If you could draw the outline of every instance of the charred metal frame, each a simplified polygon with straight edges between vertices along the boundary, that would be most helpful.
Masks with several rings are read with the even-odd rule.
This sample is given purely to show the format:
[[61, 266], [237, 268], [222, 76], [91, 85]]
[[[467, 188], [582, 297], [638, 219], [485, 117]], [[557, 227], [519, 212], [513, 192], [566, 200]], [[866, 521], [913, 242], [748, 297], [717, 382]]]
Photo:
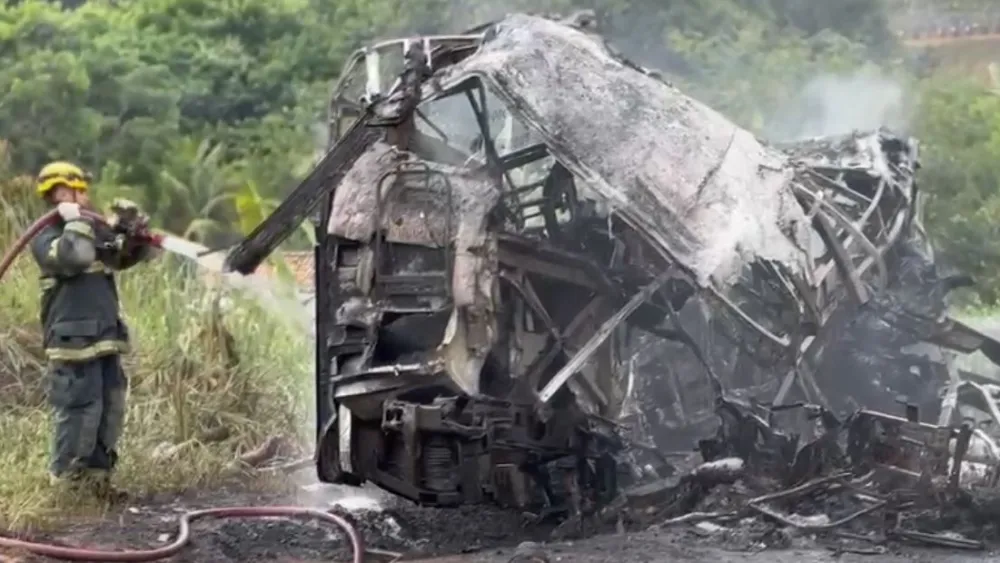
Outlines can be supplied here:
[[[531, 402], [516, 404], [480, 398], [439, 399], [429, 406], [398, 400], [387, 401], [380, 429], [383, 435], [402, 435], [405, 453], [396, 474], [376, 467], [381, 463], [376, 459], [360, 460], [343, 434], [356, 432], [354, 416], [335, 399], [317, 405], [324, 427], [319, 429], [321, 449], [319, 464], [321, 477], [340, 482], [358, 482], [363, 478], [372, 479], [389, 490], [422, 503], [447, 505], [482, 501], [488, 495], [493, 502], [523, 506], [538, 503], [538, 487], [545, 502], [557, 503], [576, 498], [577, 506], [583, 500], [579, 494], [559, 495], [551, 488], [560, 483], [575, 489], [607, 494], [613, 490], [614, 464], [609, 465], [608, 450], [586, 445], [602, 441], [594, 437], [587, 438], [575, 424], [548, 424], [538, 419]], [[589, 261], [510, 233], [501, 236], [498, 259], [503, 266], [499, 279], [518, 296], [514, 307], [526, 308], [551, 338], [532, 365], [522, 375], [530, 388], [540, 384], [542, 376], [565, 349], [567, 336], [579, 330], [582, 321], [601, 310], [604, 299], [597, 298], [563, 327], [559, 327], [545, 307], [530, 278], [537, 275], [594, 290], [611, 288], [600, 272], [594, 270]], [[506, 186], [505, 197], [517, 197], [518, 191], [507, 171], [548, 157], [545, 145], [535, 144], [501, 157], [494, 146], [486, 119], [487, 101], [483, 84], [471, 82], [451, 94], [466, 95], [482, 131], [486, 160], [482, 167], [497, 183]], [[375, 368], [340, 376], [329, 370], [332, 358], [342, 357], [345, 347], [319, 354], [317, 390], [330, 398], [334, 387], [386, 371]], [[324, 209], [317, 232], [319, 242], [318, 265], [334, 264], [342, 242], [322, 230], [330, 220], [330, 212]], [[379, 196], [372, 219], [375, 233], [372, 246], [376, 288], [382, 280], [377, 269], [387, 245], [377, 227], [382, 219], [382, 200]], [[413, 170], [397, 169], [382, 175], [375, 190], [381, 196], [390, 178], [399, 183], [401, 175], [430, 176], [426, 165]], [[317, 267], [317, 287], [334, 289], [337, 284], [338, 268]], [[449, 459], [492, 459], [485, 474], [461, 468]], [[329, 310], [342, 300], [333, 290], [317, 301], [318, 311]], [[345, 112], [335, 104], [331, 112], [331, 132], [335, 139]], [[320, 342], [329, 341], [329, 320], [318, 314], [317, 335]], [[513, 450], [504, 455], [502, 446], [494, 445], [500, 427]], [[590, 394], [600, 402], [608, 401], [599, 388], [583, 377]], [[540, 465], [549, 461], [576, 457], [578, 461], [543, 470]], [[386, 367], [396, 373], [416, 373], [418, 365]], [[521, 228], [526, 217], [515, 212], [503, 216]], [[423, 375], [431, 377], [437, 366], [421, 363]], [[358, 65], [370, 51], [360, 52], [349, 65]], [[433, 127], [433, 123], [416, 108], [413, 114]], [[550, 473], [554, 471], [575, 475], [569, 481]], [[338, 448], [323, 436], [340, 435]], [[388, 42], [382, 48], [400, 45], [406, 50], [406, 42]], [[446, 240], [451, 240], [453, 227], [448, 223]], [[376, 99], [379, 94], [369, 87], [367, 95]], [[449, 185], [446, 207], [451, 207], [451, 189]], [[434, 49], [433, 41], [422, 41], [424, 47]], [[420, 438], [430, 435], [435, 447]], [[524, 458], [524, 450], [540, 452]], [[452, 265], [446, 260], [446, 272], [451, 272]]]
[[[623, 361], [637, 342], [629, 328], [641, 328], [666, 351], [674, 339], [696, 355], [697, 377], [714, 398], [746, 371], [756, 392], [777, 389], [773, 404], [785, 403], [796, 384], [805, 400], [829, 406], [817, 374], [828, 348], [859, 311], [893, 285], [892, 263], [903, 242], [924, 246], [915, 182], [916, 144], [881, 132], [787, 147], [778, 161], [792, 173], [787, 184], [811, 236], [797, 264], [763, 259], [747, 262], [739, 283], [722, 284], [695, 274], [692, 267], [654, 244], [636, 220], [593, 211], [584, 200], [577, 159], [560, 142], [537, 140], [501, 154], [490, 125], [490, 96], [499, 100], [510, 132], [517, 124], [536, 135], [542, 127], [518, 111], [518, 101], [477, 74], [452, 76], [451, 69], [478, 51], [489, 33], [476, 32], [387, 41], [354, 53], [330, 96], [330, 150], [311, 175], [226, 259], [232, 270], [250, 271], [316, 208], [317, 466], [321, 480], [348, 483], [372, 482], [419, 503], [445, 505], [487, 501], [510, 506], [557, 505], [579, 512], [612, 492], [616, 470], [612, 456], [621, 445], [605, 420], [619, 418], [621, 405], [635, 392]], [[451, 98], [465, 98], [477, 129], [472, 147], [456, 148], [423, 105]], [[462, 209], [483, 185], [495, 190], [497, 200], [468, 244]], [[974, 349], [1000, 345], [949, 319], [932, 337]], [[728, 339], [726, 353], [739, 352], [734, 365], [713, 368], [697, 340], [707, 334]], [[675, 371], [669, 376], [682, 426], [708, 411], [684, 398]], [[444, 210], [434, 210], [443, 225], [424, 225], [420, 234], [407, 233], [434, 194], [443, 195]], [[555, 161], [540, 180], [515, 183], [512, 172], [549, 158]], [[702, 333], [688, 329], [686, 310], [713, 304]], [[396, 51], [401, 63], [386, 76], [383, 64]], [[430, 128], [441, 140], [418, 131], [418, 122]], [[774, 372], [785, 374], [778, 387]], [[703, 181], [710, 182], [722, 162]], [[350, 212], [363, 217], [354, 225]]]

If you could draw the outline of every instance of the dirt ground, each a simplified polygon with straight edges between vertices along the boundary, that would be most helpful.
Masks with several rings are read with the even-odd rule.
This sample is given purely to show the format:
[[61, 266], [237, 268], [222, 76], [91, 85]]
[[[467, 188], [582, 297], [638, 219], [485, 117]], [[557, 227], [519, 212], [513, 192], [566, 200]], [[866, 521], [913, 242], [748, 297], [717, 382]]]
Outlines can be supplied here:
[[[530, 524], [518, 513], [481, 507], [450, 509], [421, 508], [376, 490], [314, 485], [295, 486], [295, 493], [259, 494], [236, 490], [220, 490], [198, 494], [144, 499], [99, 521], [80, 523], [42, 539], [70, 546], [115, 550], [161, 547], [174, 539], [177, 516], [185, 511], [215, 506], [262, 505], [294, 505], [336, 510], [355, 521], [371, 549], [400, 553], [403, 561], [434, 563], [508, 563], [522, 542], [535, 541], [550, 562], [607, 563], [636, 562], [807, 563], [868, 561], [882, 563], [961, 563], [998, 560], [1000, 552], [988, 553], [859, 545], [802, 536], [754, 537], [755, 532], [725, 535], [692, 526], [599, 536], [580, 541], [544, 543], [552, 529]], [[313, 522], [282, 519], [213, 520], [195, 523], [192, 543], [170, 562], [238, 562], [313, 563], [350, 560], [346, 541], [338, 531]], [[21, 554], [0, 554], [0, 561], [50, 561]], [[393, 560], [375, 555], [369, 559], [374, 562]], [[853, 548], [867, 554], [843, 552], [843, 548]]]
[[[238, 490], [225, 490], [143, 499], [96, 521], [79, 522], [54, 533], [29, 539], [69, 546], [103, 550], [131, 550], [161, 547], [171, 542], [177, 530], [177, 519], [184, 512], [212, 507], [290, 505], [334, 510], [354, 521], [370, 548], [389, 551], [413, 557], [427, 557], [499, 546], [515, 545], [526, 539], [543, 539], [550, 529], [527, 530], [523, 527], [521, 515], [487, 507], [466, 507], [448, 510], [423, 508], [396, 499], [378, 490], [330, 486], [296, 487], [296, 492], [288, 494], [262, 494]], [[349, 561], [348, 543], [338, 530], [321, 523], [287, 519], [231, 519], [198, 521], [193, 524], [193, 540], [182, 553], [168, 561], [185, 562], [274, 561], [278, 562]], [[5, 555], [12, 561], [47, 561], [22, 554], [0, 552], [0, 562]]]
[[[797, 549], [769, 550], [761, 552], [744, 552], [732, 551], [701, 545], [687, 545], [682, 536], [665, 537], [646, 533], [635, 535], [619, 535], [603, 536], [572, 544], [558, 544], [545, 547], [544, 551], [550, 562], [597, 563], [661, 563], [686, 562], [725, 563], [962, 563], [996, 561], [998, 554], [966, 554], [937, 550], [914, 550], [898, 553], [863, 555], [847, 553], [841, 554], [827, 549]], [[414, 560], [413, 563], [510, 563], [513, 550], [498, 550], [493, 553]]]

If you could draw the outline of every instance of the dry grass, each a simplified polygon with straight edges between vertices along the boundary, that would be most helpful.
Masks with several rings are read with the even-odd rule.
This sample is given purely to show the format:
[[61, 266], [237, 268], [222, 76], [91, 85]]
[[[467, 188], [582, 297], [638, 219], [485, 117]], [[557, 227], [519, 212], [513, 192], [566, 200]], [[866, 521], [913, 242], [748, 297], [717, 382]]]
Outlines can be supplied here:
[[[233, 306], [224, 313], [219, 309], [219, 292], [205, 287], [181, 267], [180, 260], [166, 257], [156, 263], [140, 266], [119, 276], [123, 313], [131, 329], [136, 351], [125, 359], [131, 382], [130, 405], [121, 451], [120, 483], [135, 494], [211, 486], [232, 475], [233, 462], [239, 454], [253, 448], [275, 433], [299, 436], [309, 419], [312, 357], [311, 347], [303, 336], [295, 333], [289, 324], [265, 315], [254, 303], [229, 295]], [[0, 283], [0, 527], [23, 529], [50, 524], [76, 509], [49, 487], [46, 467], [49, 444], [50, 414], [45, 401], [44, 363], [40, 359], [37, 269], [30, 257], [24, 255]], [[5, 216], [0, 223], [0, 248], [5, 249], [27, 222], [9, 211], [18, 205], [4, 204]], [[0, 197], [11, 192], [9, 183], [0, 185]]]

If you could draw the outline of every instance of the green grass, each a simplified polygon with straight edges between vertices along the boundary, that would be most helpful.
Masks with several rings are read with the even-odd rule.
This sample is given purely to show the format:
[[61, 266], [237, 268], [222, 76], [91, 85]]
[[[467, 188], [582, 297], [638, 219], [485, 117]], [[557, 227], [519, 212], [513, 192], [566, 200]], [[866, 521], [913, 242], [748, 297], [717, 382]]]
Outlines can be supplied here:
[[[232, 304], [220, 313], [220, 294], [184, 270], [180, 260], [165, 257], [119, 275], [123, 314], [130, 327], [135, 351], [124, 360], [131, 384], [129, 411], [122, 445], [118, 482], [132, 493], [143, 494], [212, 486], [231, 477], [236, 456], [276, 434], [300, 438], [310, 414], [312, 351], [307, 339], [281, 320], [271, 317], [253, 303], [236, 295], [227, 295]], [[58, 523], [61, 516], [87, 510], [61, 497], [49, 484], [47, 470], [50, 416], [45, 396], [45, 367], [40, 355], [38, 268], [26, 253], [0, 283], [0, 527], [23, 529]], [[0, 248], [5, 250], [26, 223], [23, 213], [7, 213], [0, 220]], [[4, 204], [4, 210], [31, 208], [32, 215], [39, 210], [33, 204], [17, 202]], [[11, 192], [9, 182], [0, 185], [0, 197]], [[164, 452], [172, 450], [174, 454], [164, 459]]]

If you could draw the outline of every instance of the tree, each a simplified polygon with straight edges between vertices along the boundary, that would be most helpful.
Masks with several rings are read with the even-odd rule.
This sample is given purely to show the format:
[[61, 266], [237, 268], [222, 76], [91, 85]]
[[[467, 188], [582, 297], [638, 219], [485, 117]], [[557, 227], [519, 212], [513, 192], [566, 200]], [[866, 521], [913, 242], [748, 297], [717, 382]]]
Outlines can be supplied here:
[[1000, 97], [970, 79], [965, 81], [949, 78], [936, 80], [928, 85], [923, 93], [922, 111], [916, 128], [923, 147], [921, 181], [926, 194], [926, 220], [936, 246], [945, 262], [976, 277], [979, 297], [988, 304], [995, 304], [1000, 296], [1000, 247], [993, 244], [1000, 232]]
[[[814, 110], [795, 101], [815, 77], [849, 72], [864, 64], [899, 74], [898, 48], [888, 28], [886, 4], [880, 0], [807, 1], [803, 0], [511, 0], [501, 4], [464, 0], [110, 0], [64, 2], [25, 0], [0, 6], [0, 131], [10, 143], [10, 174], [33, 174], [48, 159], [72, 159], [98, 173], [97, 191], [102, 197], [122, 193], [140, 201], [154, 214], [154, 223], [198, 238], [212, 246], [232, 241], [249, 217], [256, 217], [304, 176], [321, 146], [328, 91], [349, 52], [375, 37], [430, 32], [456, 32], [513, 11], [562, 12], [584, 8], [595, 9], [615, 47], [642, 64], [664, 70], [673, 82], [757, 133], [773, 133], [776, 121], [801, 122]], [[928, 224], [944, 258], [985, 278], [996, 265], [988, 250], [973, 253], [976, 243], [992, 235], [992, 193], [996, 188], [996, 96], [968, 85], [935, 82], [924, 95], [916, 129], [924, 141], [925, 155], [921, 181], [931, 200]], [[303, 234], [295, 244], [309, 244]]]

